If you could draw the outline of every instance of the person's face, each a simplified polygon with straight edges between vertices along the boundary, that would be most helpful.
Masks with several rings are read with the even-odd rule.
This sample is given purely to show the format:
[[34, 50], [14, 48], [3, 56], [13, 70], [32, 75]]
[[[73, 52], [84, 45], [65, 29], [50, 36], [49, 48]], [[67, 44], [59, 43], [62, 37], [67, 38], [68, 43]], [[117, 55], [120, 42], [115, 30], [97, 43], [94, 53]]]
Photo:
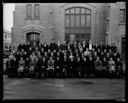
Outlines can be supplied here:
[[97, 60], [99, 60], [99, 57], [97, 57]]
[[27, 42], [28, 45], [31, 43]]
[[32, 50], [31, 46], [29, 49], [30, 50]]
[[105, 61], [106, 61], [106, 58], [102, 59]]
[[59, 57], [57, 57], [57, 60], [59, 60]]
[[45, 57], [43, 57], [43, 60], [45, 60]]
[[119, 57], [118, 59], [117, 57], [117, 61], [120, 61]]

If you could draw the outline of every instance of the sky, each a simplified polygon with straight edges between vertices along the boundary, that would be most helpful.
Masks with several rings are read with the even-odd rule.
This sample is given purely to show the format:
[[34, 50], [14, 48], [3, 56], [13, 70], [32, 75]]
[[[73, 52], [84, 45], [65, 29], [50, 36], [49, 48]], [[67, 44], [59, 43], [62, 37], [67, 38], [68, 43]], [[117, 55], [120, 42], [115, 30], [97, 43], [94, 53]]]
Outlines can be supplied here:
[[3, 28], [7, 30], [11, 31], [11, 29], [13, 26], [13, 12], [15, 8], [15, 4], [13, 3], [3, 3]]

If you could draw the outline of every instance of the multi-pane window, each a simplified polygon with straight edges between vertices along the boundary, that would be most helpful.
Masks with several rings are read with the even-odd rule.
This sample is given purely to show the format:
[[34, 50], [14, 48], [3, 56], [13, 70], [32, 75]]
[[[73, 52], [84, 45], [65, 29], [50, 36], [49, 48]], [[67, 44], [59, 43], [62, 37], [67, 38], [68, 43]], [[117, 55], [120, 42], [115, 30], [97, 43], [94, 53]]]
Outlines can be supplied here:
[[90, 26], [91, 22], [91, 10], [89, 9], [77, 7], [75, 7], [73, 8], [67, 9], [65, 12], [65, 19], [66, 23], [65, 21], [66, 25], [66, 28], [68, 26], [69, 27], [68, 23], [69, 25], [70, 23], [70, 27], [90, 27], [91, 25]]
[[34, 16], [37, 18], [39, 18], [39, 4], [35, 4], [34, 7]]
[[120, 23], [125, 23], [125, 9], [120, 9]]
[[32, 5], [31, 4], [27, 4], [27, 17], [30, 18], [32, 17]]
[[83, 7], [71, 7], [73, 8], [69, 8], [65, 10], [65, 32], [66, 30], [65, 38], [68, 38], [68, 40], [72, 40], [69, 38], [73, 38], [71, 36], [71, 34], [74, 35], [76, 41], [80, 41], [86, 39], [90, 39], [85, 37], [89, 37], [91, 36], [87, 36], [85, 35], [90, 35], [91, 33], [91, 10]]

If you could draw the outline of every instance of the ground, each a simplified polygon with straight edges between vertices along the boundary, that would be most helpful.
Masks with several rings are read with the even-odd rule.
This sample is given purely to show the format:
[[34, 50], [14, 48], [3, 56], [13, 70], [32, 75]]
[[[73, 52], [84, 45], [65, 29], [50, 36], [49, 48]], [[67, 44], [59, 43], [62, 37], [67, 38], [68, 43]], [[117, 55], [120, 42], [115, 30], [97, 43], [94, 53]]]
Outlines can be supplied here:
[[18, 79], [11, 79], [8, 78], [4, 79], [4, 99], [121, 99], [121, 100], [125, 98], [125, 80], [123, 79], [32, 79], [28, 78]]

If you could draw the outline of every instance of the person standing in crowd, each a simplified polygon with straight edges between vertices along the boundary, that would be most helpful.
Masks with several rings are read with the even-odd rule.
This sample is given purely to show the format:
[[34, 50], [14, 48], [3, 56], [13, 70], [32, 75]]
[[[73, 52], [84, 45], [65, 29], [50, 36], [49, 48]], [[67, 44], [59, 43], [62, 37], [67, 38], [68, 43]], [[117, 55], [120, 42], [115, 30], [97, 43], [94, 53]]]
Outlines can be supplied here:
[[47, 76], [47, 61], [46, 57], [43, 56], [41, 65], [43, 66], [40, 68], [41, 79], [42, 78], [46, 78]]
[[94, 77], [95, 68], [94, 65], [94, 61], [91, 55], [89, 58], [88, 65], [89, 70], [88, 68], [89, 72], [88, 70], [89, 74], [88, 72], [89, 76], [90, 77]]
[[49, 48], [51, 51], [55, 51], [53, 50], [56, 49], [56, 44], [53, 38], [50, 45], [49, 44]]
[[75, 73], [75, 66], [74, 57], [71, 51], [69, 58], [69, 77], [74, 77]]
[[29, 75], [28, 76], [29, 72], [29, 60], [30, 60], [27, 56], [25, 62], [25, 67], [23, 73], [24, 73], [24, 77], [28, 77]]
[[108, 77], [108, 73], [109, 75], [108, 70], [108, 63], [106, 57], [103, 57], [103, 66], [102, 73], [102, 77]]
[[82, 61], [79, 55], [77, 55], [75, 65], [76, 63], [75, 67], [76, 69], [76, 73], [77, 77], [81, 78], [82, 74]]
[[11, 76], [12, 68], [13, 70], [12, 65], [13, 64], [12, 61], [11, 57], [10, 55], [6, 63], [6, 68], [5, 75], [9, 77]]
[[47, 41], [45, 41], [43, 45], [44, 51], [48, 51], [48, 47], [49, 48], [47, 44]]
[[13, 71], [13, 77], [17, 77], [18, 75], [18, 61], [16, 57], [14, 57], [12, 66], [13, 70], [12, 73]]
[[20, 45], [19, 43], [18, 50], [21, 51], [23, 49], [25, 49], [25, 44], [24, 46], [23, 40]]
[[29, 67], [29, 75], [32, 79], [34, 76], [34, 72], [36, 64], [36, 59], [33, 52], [30, 56]]
[[39, 51], [39, 54], [37, 56], [38, 59], [37, 60], [35, 68], [35, 74], [36, 78], [40, 78], [41, 76], [40, 77], [40, 73], [42, 66], [42, 57]]
[[62, 46], [59, 40], [58, 39], [57, 43], [56, 47], [57, 46], [56, 48], [57, 52], [61, 49], [61, 45]]
[[88, 65], [87, 57], [83, 57], [82, 64], [82, 77], [87, 77], [88, 75], [88, 68], [89, 70]]
[[95, 71], [96, 75], [94, 76], [99, 77], [101, 76], [102, 65], [102, 62], [98, 56], [95, 62], [95, 69], [96, 73]]
[[115, 69], [116, 65], [115, 62], [111, 56], [108, 62], [108, 66], [110, 75], [110, 77], [115, 77]]
[[55, 67], [53, 66], [55, 66], [55, 62], [53, 58], [51, 57], [50, 56], [47, 64], [47, 71], [48, 77], [52, 77], [50, 78], [54, 77], [54, 71]]
[[123, 75], [123, 65], [119, 57], [118, 56], [116, 63], [116, 69], [115, 73], [116, 71], [116, 76], [118, 77], [122, 77]]
[[18, 77], [23, 77], [23, 71], [25, 67], [25, 61], [22, 56], [19, 61], [18, 73]]
[[69, 63], [69, 60], [66, 53], [65, 52], [63, 58], [62, 62], [63, 60], [62, 65], [62, 77], [69, 77], [69, 71], [70, 73], [69, 69], [69, 65], [68, 67]]
[[62, 69], [62, 61], [61, 61], [59, 56], [57, 56], [55, 60], [55, 75], [58, 79], [59, 78], [61, 77]]

